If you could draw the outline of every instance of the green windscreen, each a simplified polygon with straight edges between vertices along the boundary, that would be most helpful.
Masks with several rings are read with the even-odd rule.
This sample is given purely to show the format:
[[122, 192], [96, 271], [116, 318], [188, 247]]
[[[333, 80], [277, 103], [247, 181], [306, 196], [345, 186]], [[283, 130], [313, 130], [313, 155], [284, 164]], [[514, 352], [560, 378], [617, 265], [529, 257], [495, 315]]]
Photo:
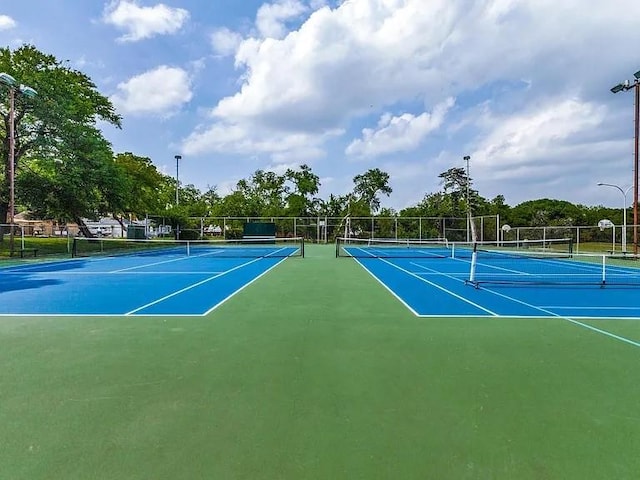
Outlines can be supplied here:
[[250, 222], [250, 223], [244, 223], [243, 234], [244, 237], [276, 237], [276, 224], [269, 222]]

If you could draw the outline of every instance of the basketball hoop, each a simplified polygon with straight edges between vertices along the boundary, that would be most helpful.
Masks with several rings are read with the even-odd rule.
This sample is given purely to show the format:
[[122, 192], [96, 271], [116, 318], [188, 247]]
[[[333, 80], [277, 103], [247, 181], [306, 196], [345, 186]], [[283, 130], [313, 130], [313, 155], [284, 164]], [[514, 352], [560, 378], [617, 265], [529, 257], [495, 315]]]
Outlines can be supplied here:
[[603, 219], [599, 221], [597, 226], [599, 227], [600, 231], [604, 231], [606, 228], [610, 228], [614, 227], [614, 223], [607, 219]]

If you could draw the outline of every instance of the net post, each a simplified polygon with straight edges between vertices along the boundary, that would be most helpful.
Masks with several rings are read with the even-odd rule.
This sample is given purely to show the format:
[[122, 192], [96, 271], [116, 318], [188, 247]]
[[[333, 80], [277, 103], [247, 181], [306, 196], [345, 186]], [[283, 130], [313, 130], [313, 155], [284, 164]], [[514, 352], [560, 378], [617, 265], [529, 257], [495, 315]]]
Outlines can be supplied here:
[[474, 243], [472, 255], [470, 265], [470, 271], [469, 282], [475, 284], [476, 284], [476, 275], [477, 253], [477, 244]]
[[337, 235], [336, 240], [335, 257], [338, 258], [339, 256], [339, 248], [340, 236], [339, 238]]
[[602, 285], [605, 285], [606, 281], [606, 255], [602, 255]]
[[186, 256], [190, 256], [190, 241], [187, 240], [186, 243]]
[[301, 254], [301, 258], [305, 258], [305, 244], [304, 237], [300, 237], [300, 244]]

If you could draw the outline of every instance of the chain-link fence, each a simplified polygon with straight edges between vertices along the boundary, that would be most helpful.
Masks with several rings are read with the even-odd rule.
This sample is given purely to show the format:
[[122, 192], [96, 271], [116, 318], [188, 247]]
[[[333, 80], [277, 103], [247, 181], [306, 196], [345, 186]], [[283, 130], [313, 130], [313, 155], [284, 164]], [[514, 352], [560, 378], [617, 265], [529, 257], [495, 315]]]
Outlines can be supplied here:
[[[461, 242], [472, 241], [472, 231], [468, 218], [410, 217], [331, 217], [327, 216], [311, 217], [199, 217], [189, 218], [176, 228], [172, 226], [169, 219], [161, 216], [149, 216], [137, 223], [143, 226], [146, 238], [172, 237], [185, 240], [194, 239], [234, 239], [242, 237], [245, 223], [256, 222], [276, 223], [276, 237], [303, 237], [306, 241], [314, 243], [333, 243], [337, 237], [373, 239], [410, 239], [417, 240], [444, 239]], [[498, 215], [475, 217], [471, 219], [478, 241], [514, 241], [568, 238], [572, 239], [575, 252], [602, 252], [607, 253], [634, 252], [633, 236], [634, 226], [626, 226], [626, 238], [623, 242], [623, 226], [612, 224], [605, 228], [594, 226], [566, 226], [510, 227], [501, 224]], [[67, 225], [49, 221], [28, 220], [15, 225], [0, 225], [0, 257], [63, 255], [70, 252], [73, 237], [79, 234], [79, 227], [73, 224]]]
[[[318, 243], [333, 243], [336, 237], [409, 239], [425, 240], [429, 239], [446, 238], [452, 241], [470, 241], [470, 224], [467, 218], [409, 217], [331, 217], [327, 216], [311, 217], [195, 217], [187, 219], [177, 227], [172, 227], [168, 219], [160, 216], [149, 216], [146, 220], [148, 236], [169, 236], [184, 239], [196, 239], [217, 238], [233, 239], [242, 237], [245, 223], [258, 222], [276, 223], [276, 237], [303, 237], [308, 241]], [[498, 216], [474, 217], [472, 221], [478, 234], [478, 240], [497, 240], [499, 220]]]

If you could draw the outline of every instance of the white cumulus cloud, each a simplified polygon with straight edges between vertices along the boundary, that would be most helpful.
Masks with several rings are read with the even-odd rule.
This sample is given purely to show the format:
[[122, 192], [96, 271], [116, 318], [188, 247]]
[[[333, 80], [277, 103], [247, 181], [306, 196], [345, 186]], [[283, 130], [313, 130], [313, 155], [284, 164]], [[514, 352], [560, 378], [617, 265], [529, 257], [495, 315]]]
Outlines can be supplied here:
[[0, 15], [0, 31], [9, 29], [14, 28], [17, 24], [15, 20], [9, 16], [5, 15]]
[[605, 106], [575, 98], [549, 98], [537, 105], [517, 113], [507, 114], [488, 114], [479, 120], [482, 130], [475, 148], [471, 149], [472, 178], [477, 179], [485, 192], [501, 193], [511, 191], [512, 196], [519, 200], [549, 196], [558, 198], [558, 191], [569, 197], [586, 199], [589, 191], [597, 182], [615, 175], [626, 175], [629, 167], [626, 163], [629, 147], [628, 140], [612, 140], [608, 131], [609, 125], [616, 125], [619, 121]]
[[276, 39], [282, 38], [287, 34], [286, 21], [298, 17], [307, 11], [307, 7], [298, 0], [281, 0], [274, 3], [262, 5], [259, 9], [256, 16], [256, 26], [261, 36]]
[[216, 54], [223, 56], [227, 56], [234, 55], [236, 51], [243, 39], [239, 33], [231, 31], [230, 29], [225, 27], [215, 30], [210, 37], [212, 46]]
[[186, 71], [180, 68], [165, 66], [161, 66], [155, 69], [133, 77], [126, 81], [119, 84], [117, 93], [110, 98], [119, 111], [126, 113], [139, 114], [162, 114], [169, 115], [191, 100], [192, 94], [189, 75]]
[[118, 40], [128, 42], [137, 41], [162, 34], [172, 34], [178, 32], [189, 18], [189, 12], [181, 8], [173, 8], [161, 3], [150, 7], [141, 6], [134, 0], [114, 0], [104, 10], [103, 21], [127, 32]]
[[[272, 2], [262, 7], [248, 39], [227, 30], [211, 43], [219, 54], [234, 55], [237, 89], [211, 106], [209, 119], [184, 140], [186, 148], [197, 154], [230, 152], [251, 155], [257, 152], [273, 161], [294, 162], [296, 155], [327, 156], [315, 164], [326, 165], [336, 179], [347, 169], [344, 155], [362, 156], [381, 166], [384, 156], [395, 152], [393, 165], [408, 165], [420, 159], [428, 172], [440, 172], [461, 163], [462, 155], [472, 153], [472, 176], [485, 186], [495, 186], [494, 192], [521, 196], [530, 189], [532, 199], [572, 169], [608, 163], [618, 165], [631, 155], [618, 142], [605, 139], [621, 138], [621, 124], [631, 128], [628, 118], [618, 119], [611, 112], [624, 107], [629, 114], [629, 100], [608, 93], [612, 84], [633, 72], [637, 56], [633, 49], [610, 46], [638, 44], [640, 36], [636, 18], [640, 18], [640, 3], [635, 0], [566, 0], [562, 2], [550, 0], [403, 0], [293, 1]], [[383, 112], [413, 112], [381, 116], [379, 124], [357, 132], [350, 131], [355, 123]], [[440, 105], [442, 109], [420, 114], [421, 105]], [[579, 172], [571, 177], [576, 183], [593, 184], [593, 179], [581, 178]], [[448, 98], [456, 98], [456, 109], [447, 107]], [[591, 169], [593, 175], [600, 176], [606, 172]]]
[[437, 129], [443, 124], [446, 114], [454, 104], [454, 98], [448, 98], [446, 101], [436, 106], [432, 113], [425, 112], [417, 116], [406, 113], [399, 116], [383, 115], [379, 121], [376, 129], [363, 129], [361, 139], [354, 140], [346, 149], [346, 155], [365, 157], [374, 157], [394, 153], [411, 151], [419, 147], [423, 140], [433, 131]]
[[188, 155], [197, 155], [206, 152], [229, 153], [245, 155], [267, 154], [272, 162], [283, 163], [295, 161], [302, 162], [311, 160], [324, 156], [324, 150], [320, 147], [325, 137], [302, 133], [291, 133], [272, 131], [259, 131], [247, 125], [231, 124], [220, 122], [211, 126], [198, 129], [186, 138], [182, 144], [181, 151]]

